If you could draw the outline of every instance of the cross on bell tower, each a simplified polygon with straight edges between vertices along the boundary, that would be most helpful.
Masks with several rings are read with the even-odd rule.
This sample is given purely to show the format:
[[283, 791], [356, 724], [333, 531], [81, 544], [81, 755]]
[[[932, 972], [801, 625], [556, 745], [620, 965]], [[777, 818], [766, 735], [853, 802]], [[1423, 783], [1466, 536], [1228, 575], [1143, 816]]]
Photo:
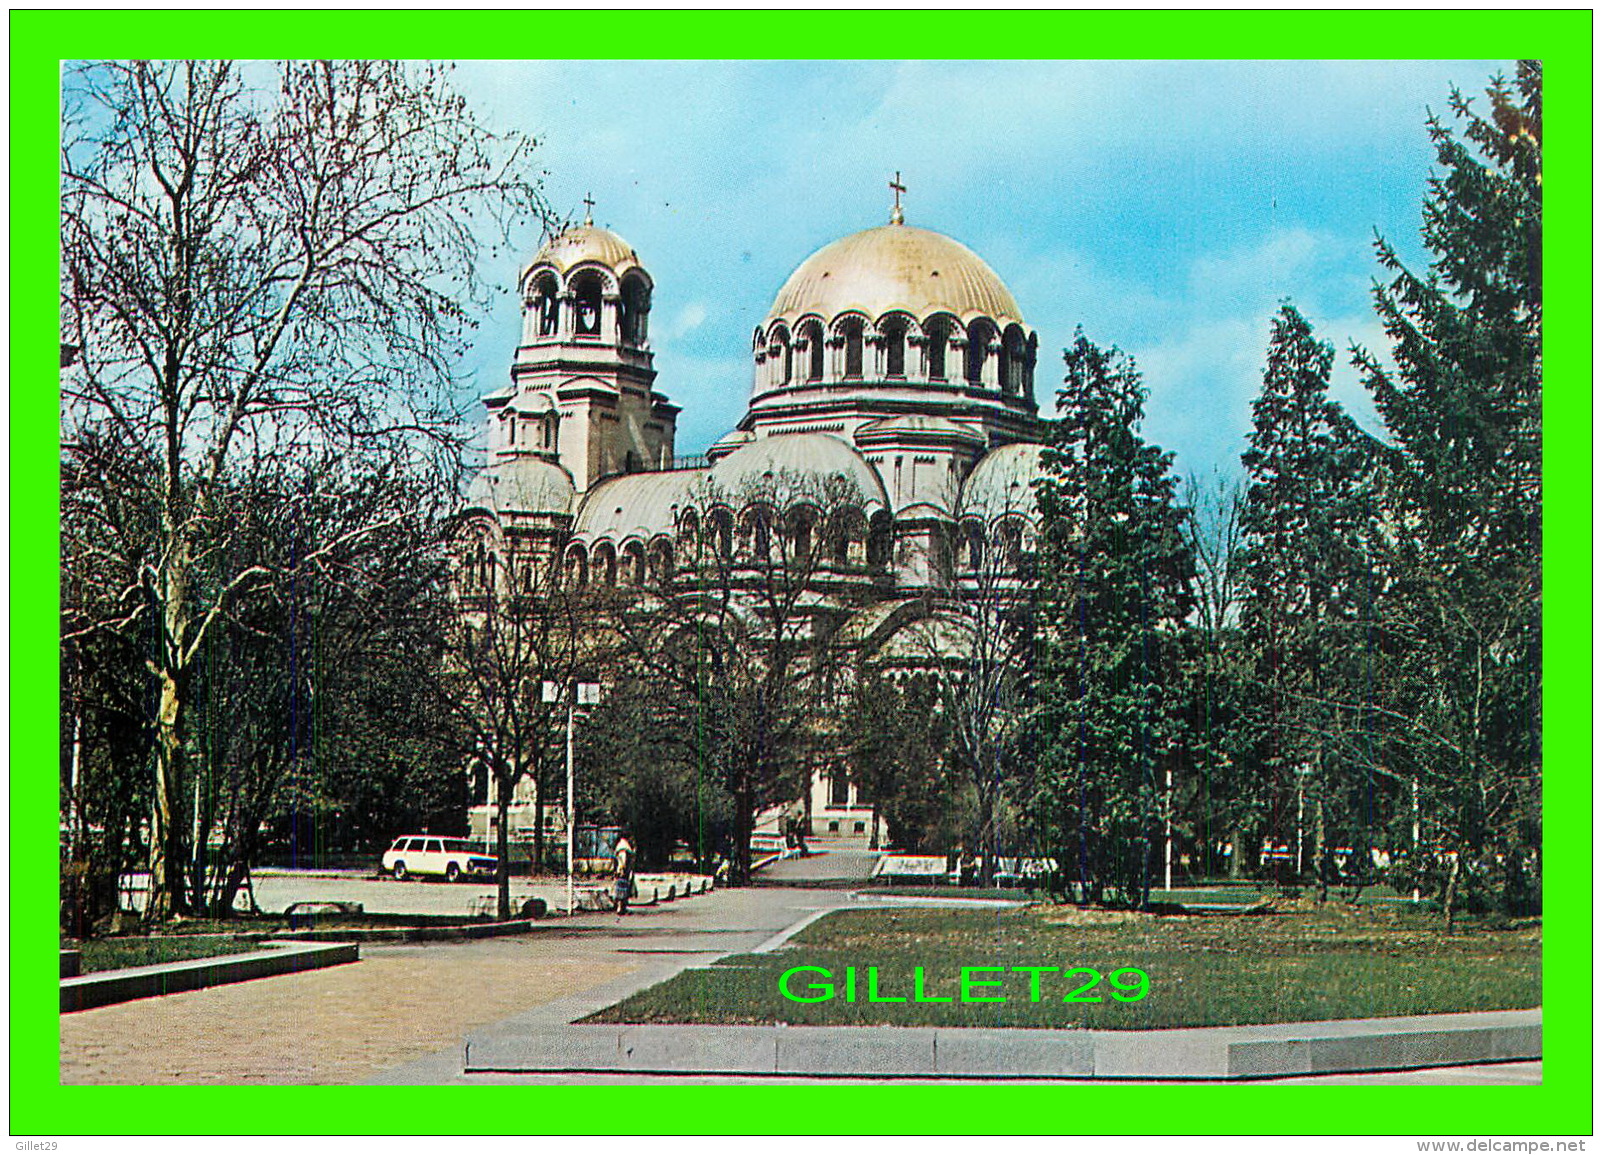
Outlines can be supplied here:
[[894, 191], [895, 201], [891, 216], [891, 223], [897, 225], [904, 224], [904, 217], [900, 201], [901, 195], [907, 191], [905, 186], [901, 181], [899, 170], [897, 170], [894, 179], [889, 183], [889, 187]]

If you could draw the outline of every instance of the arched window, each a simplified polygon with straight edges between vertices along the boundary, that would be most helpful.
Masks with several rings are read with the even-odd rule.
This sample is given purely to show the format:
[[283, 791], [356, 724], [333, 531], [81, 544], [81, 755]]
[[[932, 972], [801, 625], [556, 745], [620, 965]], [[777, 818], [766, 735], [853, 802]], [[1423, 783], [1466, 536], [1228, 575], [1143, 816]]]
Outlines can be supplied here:
[[1003, 339], [999, 371], [1000, 378], [999, 385], [1003, 392], [1015, 396], [1021, 391], [1025, 364], [1025, 347], [1022, 332], [1017, 326], [1009, 326]]
[[777, 387], [789, 384], [792, 370], [792, 351], [789, 331], [783, 325], [774, 329], [769, 340], [768, 355], [774, 360], [770, 378]]
[[968, 524], [965, 530], [966, 544], [966, 569], [976, 573], [982, 571], [984, 556], [984, 537], [982, 526], [976, 522]]
[[484, 575], [484, 587], [487, 592], [493, 593], [497, 587], [497, 580], [498, 560], [495, 553], [491, 552], [487, 554], [487, 563]]
[[719, 558], [727, 560], [731, 556], [733, 548], [733, 536], [732, 516], [725, 510], [720, 510], [712, 515], [712, 525], [714, 544]]
[[1015, 520], [1007, 520], [999, 526], [996, 533], [997, 543], [1001, 553], [1001, 563], [1006, 573], [1015, 574], [1021, 571], [1023, 564], [1023, 536], [1021, 524]]
[[972, 385], [981, 385], [984, 380], [984, 367], [988, 357], [991, 338], [991, 327], [983, 320], [976, 320], [968, 326], [965, 374], [966, 381]]
[[848, 318], [842, 325], [841, 330], [844, 340], [844, 370], [843, 375], [847, 378], [858, 378], [862, 377], [863, 361], [863, 322], [857, 318]]
[[808, 362], [807, 367], [807, 382], [817, 382], [822, 380], [824, 373], [824, 344], [822, 326], [814, 320], [804, 325], [800, 331], [802, 340], [806, 341]]
[[665, 541], [659, 541], [653, 546], [650, 559], [650, 575], [652, 583], [659, 588], [664, 588], [670, 584], [674, 568], [674, 557], [672, 545]]
[[882, 566], [889, 563], [891, 550], [891, 528], [889, 516], [882, 512], [874, 516], [871, 523], [867, 543], [867, 563], [871, 566]]
[[759, 561], [767, 559], [772, 545], [770, 517], [765, 509], [755, 509], [749, 515], [748, 529], [752, 558]]
[[783, 342], [783, 350], [782, 377], [781, 384], [788, 385], [792, 379], [793, 373], [793, 357], [794, 351], [788, 333], [783, 333], [781, 338]]
[[868, 532], [866, 522], [861, 511], [855, 508], [844, 509], [834, 517], [830, 529], [830, 554], [834, 563], [841, 566], [860, 565], [864, 562], [865, 545]]
[[905, 320], [899, 317], [890, 317], [881, 324], [881, 334], [883, 343], [885, 375], [889, 377], [904, 377], [906, 373], [906, 342], [907, 326]]
[[812, 516], [803, 510], [792, 513], [790, 541], [792, 559], [797, 563], [804, 564], [810, 562], [813, 545], [813, 531]]
[[643, 585], [645, 580], [645, 559], [643, 545], [638, 542], [631, 542], [624, 547], [622, 574], [623, 585], [637, 587]]
[[535, 297], [534, 306], [537, 316], [537, 333], [541, 338], [557, 334], [559, 317], [558, 289], [555, 277], [545, 273], [537, 278], [535, 285]]
[[573, 286], [575, 303], [575, 333], [580, 336], [598, 336], [601, 331], [602, 285], [599, 276], [592, 273], [583, 275], [576, 279]]
[[932, 318], [926, 326], [926, 347], [929, 379], [933, 381], [946, 381], [946, 352], [950, 337], [950, 324], [945, 318]]
[[617, 586], [618, 569], [615, 551], [609, 543], [603, 543], [596, 549], [592, 567], [595, 582], [609, 588]]
[[588, 576], [588, 560], [582, 548], [576, 548], [568, 552], [565, 573], [565, 583], [568, 588], [578, 589], [583, 587], [587, 584]]
[[622, 340], [625, 345], [642, 346], [646, 343], [648, 319], [650, 304], [650, 291], [642, 277], [631, 276], [623, 281], [621, 297], [622, 301]]
[[698, 517], [694, 508], [683, 511], [678, 523], [678, 540], [682, 549], [693, 549], [696, 543], [698, 534]]

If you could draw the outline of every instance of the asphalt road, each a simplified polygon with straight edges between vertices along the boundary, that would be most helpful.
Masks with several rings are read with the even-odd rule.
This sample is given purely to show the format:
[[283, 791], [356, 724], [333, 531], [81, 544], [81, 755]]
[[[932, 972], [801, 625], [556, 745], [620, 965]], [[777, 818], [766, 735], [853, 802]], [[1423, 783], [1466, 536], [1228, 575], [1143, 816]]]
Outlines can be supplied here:
[[[317, 871], [259, 870], [253, 873], [256, 903], [267, 913], [281, 913], [293, 903], [304, 901], [344, 901], [361, 903], [366, 913], [469, 916], [479, 900], [494, 900], [495, 885], [476, 881], [451, 883], [440, 880], [411, 878], [401, 883], [386, 876], [354, 871]], [[566, 907], [565, 879], [513, 877], [510, 884], [514, 910], [528, 897], [542, 897], [552, 912]], [[577, 888], [605, 887], [607, 880], [591, 881], [580, 877]]]

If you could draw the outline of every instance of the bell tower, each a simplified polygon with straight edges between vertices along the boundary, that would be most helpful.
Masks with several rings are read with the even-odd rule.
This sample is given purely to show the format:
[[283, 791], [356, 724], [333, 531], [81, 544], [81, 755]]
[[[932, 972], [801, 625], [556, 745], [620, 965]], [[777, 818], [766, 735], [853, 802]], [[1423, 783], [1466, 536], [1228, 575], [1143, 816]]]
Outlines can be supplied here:
[[666, 469], [672, 465], [677, 407], [653, 389], [656, 376], [647, 332], [654, 284], [632, 248], [614, 232], [595, 226], [588, 214], [582, 224], [565, 229], [547, 242], [519, 277], [519, 289], [523, 305], [522, 337], [511, 367], [511, 386], [484, 398], [489, 420], [489, 453], [492, 461], [531, 453], [546, 458], [566, 468], [581, 495], [605, 477], [623, 473]]

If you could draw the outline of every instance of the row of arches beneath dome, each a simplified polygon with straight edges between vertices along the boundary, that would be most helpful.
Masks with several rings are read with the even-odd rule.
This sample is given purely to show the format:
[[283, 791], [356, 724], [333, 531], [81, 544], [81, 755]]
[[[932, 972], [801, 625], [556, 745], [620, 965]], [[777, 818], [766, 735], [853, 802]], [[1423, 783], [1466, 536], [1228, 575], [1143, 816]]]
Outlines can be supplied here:
[[528, 414], [509, 407], [502, 411], [492, 427], [496, 430], [495, 443], [490, 446], [492, 451], [509, 453], [526, 452], [554, 455], [558, 448], [559, 415], [555, 412]]
[[1022, 516], [1008, 515], [988, 526], [978, 518], [965, 518], [957, 528], [958, 549], [955, 561], [955, 576], [982, 583], [989, 579], [1007, 579], [1023, 576], [1036, 549], [1036, 532], [1031, 523]]
[[956, 383], [1031, 398], [1038, 341], [1015, 323], [1002, 327], [987, 318], [976, 318], [964, 326], [950, 314], [934, 315], [920, 322], [908, 314], [890, 313], [874, 322], [859, 314], [843, 314], [825, 327], [821, 318], [806, 318], [792, 327], [781, 321], [754, 333], [757, 393], [794, 385], [830, 384], [868, 379], [907, 380], [934, 383]]
[[881, 511], [868, 518], [860, 509], [826, 516], [807, 506], [780, 512], [767, 507], [750, 507], [738, 514], [724, 507], [708, 511], [704, 521], [694, 509], [681, 514], [675, 533], [657, 535], [648, 542], [634, 537], [619, 544], [609, 539], [569, 544], [563, 556], [563, 583], [567, 588], [666, 586], [706, 568], [726, 570], [730, 575], [776, 567], [821, 578], [831, 574], [864, 573], [883, 568], [890, 562], [892, 534], [890, 517]]
[[549, 566], [538, 554], [528, 551], [519, 552], [498, 547], [490, 534], [481, 533], [472, 537], [458, 549], [456, 561], [456, 582], [458, 594], [470, 598], [517, 592], [536, 592], [543, 588], [542, 572], [549, 572]]
[[[725, 566], [731, 575], [769, 565], [788, 566], [820, 578], [851, 573], [872, 574], [892, 561], [891, 519], [881, 512], [868, 519], [859, 510], [827, 518], [808, 508], [793, 509], [782, 515], [765, 508], [750, 508], [737, 517], [728, 509], [711, 510], [703, 526], [694, 510], [685, 513], [675, 534], [660, 534], [648, 541], [640, 538], [570, 543], [562, 555], [561, 583], [570, 590], [590, 588], [670, 588], [703, 565]], [[1035, 548], [1035, 528], [1023, 517], [1008, 516], [990, 525], [971, 517], [958, 524], [941, 570], [962, 584], [1021, 577]], [[502, 556], [491, 539], [480, 535], [466, 542], [457, 559], [458, 592], [468, 597], [536, 591], [543, 587], [541, 568], [550, 565], [535, 554]]]
[[641, 270], [632, 270], [617, 279], [607, 270], [594, 266], [580, 266], [563, 278], [551, 267], [535, 269], [524, 283], [524, 344], [545, 341], [590, 340], [600, 343], [644, 348], [648, 340], [648, 324], [651, 301], [651, 283]]

